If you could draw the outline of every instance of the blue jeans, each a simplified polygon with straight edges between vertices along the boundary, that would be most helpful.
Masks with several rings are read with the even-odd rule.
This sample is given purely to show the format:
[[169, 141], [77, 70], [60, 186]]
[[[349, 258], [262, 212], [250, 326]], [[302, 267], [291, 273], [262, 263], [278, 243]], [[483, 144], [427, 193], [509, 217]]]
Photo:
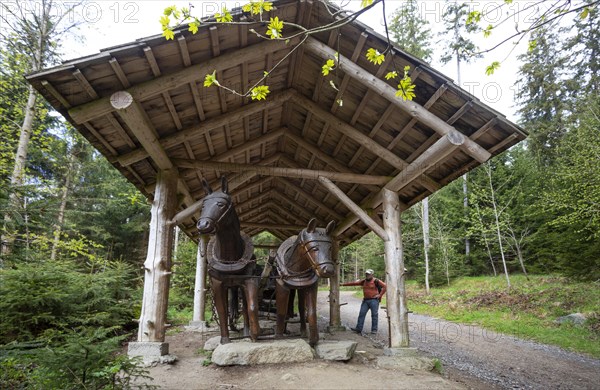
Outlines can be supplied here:
[[378, 317], [379, 299], [364, 299], [362, 302], [356, 328], [358, 331], [362, 331], [364, 324], [365, 318], [368, 311], [371, 310], [371, 332], [377, 332], [378, 328]]

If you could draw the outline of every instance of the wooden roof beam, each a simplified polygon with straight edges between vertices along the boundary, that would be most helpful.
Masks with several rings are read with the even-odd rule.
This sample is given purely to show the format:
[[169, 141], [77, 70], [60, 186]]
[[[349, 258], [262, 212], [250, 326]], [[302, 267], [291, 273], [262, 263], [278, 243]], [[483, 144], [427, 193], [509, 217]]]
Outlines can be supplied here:
[[304, 178], [314, 180], [318, 180], [318, 176], [323, 176], [335, 181], [354, 183], [381, 185], [387, 183], [390, 178], [386, 176], [376, 176], [318, 170], [313, 170], [298, 168], [289, 168], [265, 166], [252, 164], [240, 164], [220, 162], [178, 159], [174, 159], [174, 162], [178, 167], [185, 168], [205, 170], [217, 170], [229, 172], [254, 172], [260, 175], [269, 176], [300, 178]]
[[[340, 54], [338, 63], [341, 68], [352, 77], [370, 88], [376, 89], [378, 93], [388, 100], [396, 105], [400, 109], [412, 116], [416, 118], [422, 123], [428, 126], [439, 134], [443, 136], [451, 132], [456, 132], [456, 129], [442, 120], [414, 101], [405, 101], [395, 96], [396, 90], [386, 82], [376, 77]], [[324, 59], [331, 58], [335, 55], [336, 51], [312, 37], [309, 37], [304, 44], [307, 50], [319, 56]], [[475, 159], [480, 162], [485, 162], [490, 158], [491, 154], [477, 143], [469, 139], [460, 147], [463, 151]]]
[[251, 222], [241, 222], [242, 227], [250, 228], [269, 229], [283, 230], [290, 231], [297, 231], [301, 230], [306, 227], [302, 225], [282, 224], [259, 223]]
[[[292, 96], [292, 100], [302, 106], [306, 109], [311, 111], [322, 119], [328, 122], [340, 132], [355, 140], [358, 144], [362, 145], [376, 155], [381, 157], [389, 164], [401, 170], [407, 167], [408, 163], [399, 157], [394, 153], [378, 143], [352, 126], [341, 120], [330, 113], [324, 110], [317, 104], [296, 92]], [[425, 176], [419, 179], [423, 186], [433, 192], [441, 188], [439, 184], [429, 177]]]
[[[458, 148], [466, 141], [466, 137], [458, 132], [448, 133], [448, 134], [441, 138], [431, 147], [410, 164], [408, 168], [400, 173], [388, 183], [384, 187], [380, 192], [368, 198], [360, 207], [367, 210], [379, 207], [383, 201], [383, 191], [388, 190], [397, 192], [409, 183], [414, 180]], [[335, 229], [334, 234], [338, 236], [359, 220], [358, 216], [350, 215]], [[401, 203], [400, 207], [404, 210], [409, 206]]]
[[[264, 110], [268, 108], [275, 107], [290, 99], [292, 95], [292, 91], [286, 91], [275, 95], [265, 101], [248, 104], [230, 112], [207, 120], [197, 125], [186, 128], [171, 135], [160, 139], [160, 144], [164, 149], [168, 149], [183, 143], [184, 141], [194, 139], [203, 136], [212, 130], [225, 126], [226, 124], [234, 122]], [[118, 158], [118, 162], [123, 166], [127, 166], [144, 159], [148, 157], [148, 153], [142, 148], [123, 155]]]
[[[262, 58], [266, 53], [289, 48], [297, 43], [299, 39], [293, 39], [287, 45], [283, 42], [275, 40], [268, 40], [240, 49], [235, 49], [200, 64], [193, 65], [176, 72], [158, 77], [131, 87], [126, 90], [136, 101], [143, 101], [164, 92], [201, 79], [207, 74], [216, 69], [226, 69], [236, 65], [243, 61], [250, 61]], [[80, 124], [116, 110], [111, 104], [110, 97], [103, 97], [70, 109], [69, 114], [75, 123]]]
[[322, 208], [334, 218], [339, 221], [343, 219], [343, 216], [336, 212], [329, 206], [324, 204], [315, 198], [314, 195], [308, 192], [297, 186], [289, 180], [285, 178], [275, 178], [276, 181], [281, 183], [288, 188], [289, 188], [299, 194], [307, 201], [311, 203], [317, 207]]
[[[184, 209], [178, 213], [171, 219], [170, 224], [179, 224], [188, 219], [198, 212], [201, 208], [203, 203], [204, 197], [197, 201], [190, 204]], [[257, 175], [254, 173], [246, 172], [235, 176], [230, 180], [228, 180], [228, 188], [230, 192], [236, 189], [241, 185], [250, 180]]]

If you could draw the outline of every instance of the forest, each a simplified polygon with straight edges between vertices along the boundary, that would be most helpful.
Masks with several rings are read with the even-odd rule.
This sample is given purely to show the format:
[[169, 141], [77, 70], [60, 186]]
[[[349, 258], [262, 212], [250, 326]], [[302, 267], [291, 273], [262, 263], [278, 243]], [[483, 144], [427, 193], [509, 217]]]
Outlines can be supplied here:
[[[32, 19], [4, 13], [0, 53], [0, 218], [2, 249], [0, 265], [0, 388], [127, 388], [130, 379], [145, 373], [137, 363], [115, 353], [137, 328], [143, 274], [141, 268], [146, 253], [150, 204], [118, 171], [36, 93], [23, 76], [60, 63], [63, 41], [79, 35], [80, 22], [59, 18], [49, 11], [52, 2], [42, 2], [41, 14]], [[531, 32], [528, 50], [518, 55], [521, 65], [510, 82], [515, 85], [519, 125], [530, 134], [528, 140], [473, 170], [401, 215], [406, 277], [428, 291], [463, 276], [493, 275], [503, 279], [509, 288], [511, 275], [556, 274], [568, 280], [586, 281], [597, 290], [600, 279], [600, 13], [594, 1], [585, 13], [568, 13], [562, 23], [545, 23]], [[471, 37], [482, 32], [464, 22], [469, 17], [465, 4], [456, 2], [444, 15], [445, 31], [438, 37], [419, 14], [414, 0], [387, 15], [395, 44], [414, 55], [431, 62], [433, 56], [459, 64], [475, 60], [463, 47], [475, 44]], [[169, 303], [173, 323], [189, 321], [194, 284], [196, 244], [181, 232], [178, 237]], [[383, 242], [372, 233], [340, 250], [342, 281], [361, 278], [367, 267], [384, 277]], [[275, 238], [265, 231], [254, 238], [256, 243], [272, 243]], [[266, 250], [256, 250], [259, 259], [266, 258]]]

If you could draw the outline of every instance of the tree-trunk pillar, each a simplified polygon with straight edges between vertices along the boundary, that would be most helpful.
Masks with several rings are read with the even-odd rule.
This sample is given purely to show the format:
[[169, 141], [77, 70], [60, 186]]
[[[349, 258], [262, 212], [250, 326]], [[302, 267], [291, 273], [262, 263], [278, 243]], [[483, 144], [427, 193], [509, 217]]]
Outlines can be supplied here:
[[144, 287], [137, 343], [130, 343], [128, 354], [132, 356], [142, 356], [144, 360], [153, 359], [168, 353], [168, 344], [164, 343], [166, 326], [166, 317], [171, 269], [173, 240], [174, 234], [172, 225], [169, 223], [174, 214], [177, 203], [177, 185], [178, 175], [176, 170], [163, 170], [158, 172], [155, 192], [151, 210], [151, 216], [147, 257], [144, 263]]
[[383, 189], [383, 211], [384, 209], [383, 222], [384, 228], [388, 236], [388, 240], [384, 241], [386, 273], [387, 291], [386, 295], [388, 316], [390, 323], [389, 345], [390, 349], [405, 348], [409, 346], [408, 318], [408, 312], [406, 304], [404, 277], [404, 271], [403, 252], [401, 235], [400, 206], [399, 198], [397, 193], [386, 189]]
[[198, 244], [195, 286], [194, 292], [193, 315], [193, 319], [189, 326], [203, 328], [199, 330], [205, 330], [206, 324], [205, 314], [206, 300], [206, 289], [207, 267], [207, 252], [208, 236], [203, 234], [200, 237]]
[[339, 287], [340, 283], [340, 273], [339, 250], [339, 240], [334, 239], [332, 243], [332, 259], [335, 264], [335, 273], [330, 279], [330, 291], [329, 295], [330, 309], [329, 331], [335, 331], [346, 330], [341, 324], [340, 301], [340, 291]]

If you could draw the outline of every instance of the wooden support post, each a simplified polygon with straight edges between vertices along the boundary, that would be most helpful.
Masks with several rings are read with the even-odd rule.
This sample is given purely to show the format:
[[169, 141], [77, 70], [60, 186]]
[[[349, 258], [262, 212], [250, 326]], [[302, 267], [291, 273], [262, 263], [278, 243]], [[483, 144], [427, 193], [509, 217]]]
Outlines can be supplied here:
[[331, 331], [336, 331], [345, 330], [341, 323], [340, 298], [340, 291], [339, 287], [340, 283], [340, 273], [339, 250], [339, 240], [334, 239], [332, 243], [332, 260], [334, 260], [335, 266], [335, 274], [330, 279], [330, 290], [329, 294], [330, 310], [330, 318], [328, 330]]
[[205, 310], [206, 304], [206, 289], [207, 267], [207, 254], [208, 236], [203, 234], [200, 237], [198, 244], [197, 256], [196, 273], [193, 308], [193, 317], [190, 326], [203, 328], [200, 330], [205, 330], [206, 328]]
[[389, 241], [384, 241], [387, 291], [386, 295], [388, 318], [390, 322], [389, 348], [404, 348], [409, 347], [408, 316], [405, 293], [403, 251], [401, 235], [401, 223], [400, 219], [401, 209], [398, 194], [387, 189], [383, 189], [383, 208], [384, 212], [383, 219], [384, 227], [389, 237]]
[[178, 178], [177, 171], [173, 170], [162, 170], [158, 172], [156, 191], [152, 205], [147, 257], [144, 264], [144, 285], [143, 296], [137, 341], [137, 345], [130, 343], [129, 356], [143, 356], [145, 360], [168, 353], [168, 344], [164, 343], [166, 326], [166, 315], [168, 302], [173, 236], [173, 227], [169, 223], [177, 204], [177, 182]]

